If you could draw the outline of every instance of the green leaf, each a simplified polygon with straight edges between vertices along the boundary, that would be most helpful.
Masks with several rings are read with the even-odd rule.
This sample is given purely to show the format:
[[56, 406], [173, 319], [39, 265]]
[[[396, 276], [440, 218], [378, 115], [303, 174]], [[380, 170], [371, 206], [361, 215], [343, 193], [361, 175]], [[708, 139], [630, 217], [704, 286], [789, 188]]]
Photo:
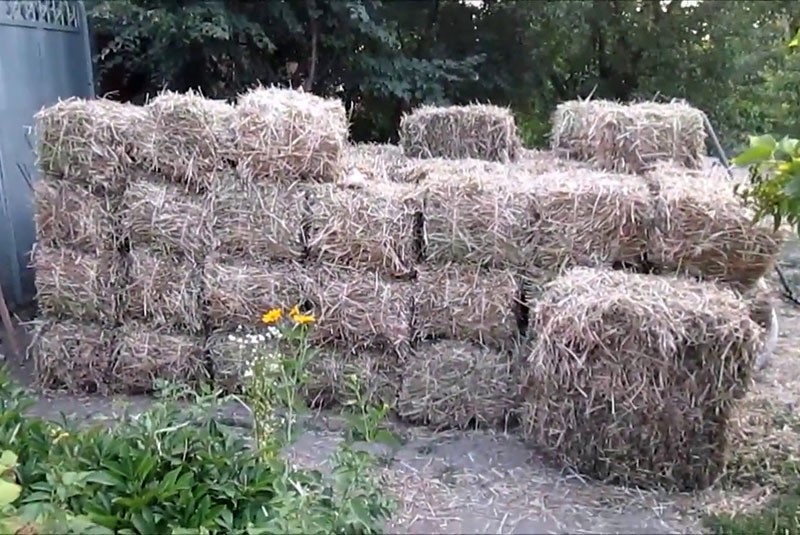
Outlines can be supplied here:
[[395, 434], [388, 430], [384, 429], [380, 429], [375, 432], [374, 437], [374, 441], [380, 443], [393, 447], [397, 447], [401, 445], [401, 442]]
[[756, 136], [750, 136], [749, 140], [749, 144], [751, 148], [756, 147], [767, 147], [771, 150], [774, 150], [777, 145], [777, 142], [773, 135], [766, 134], [768, 135]]
[[0, 456], [0, 470], [4, 470], [15, 467], [17, 463], [18, 457], [14, 452], [8, 450], [4, 450]]
[[773, 152], [773, 148], [766, 145], [756, 145], [746, 150], [731, 160], [734, 166], [744, 167], [769, 160], [771, 157]]
[[784, 137], [778, 144], [775, 151], [781, 153], [786, 156], [791, 157], [795, 155], [799, 144], [800, 144], [800, 140], [794, 138]]
[[87, 474], [85, 478], [85, 482], [90, 483], [94, 483], [100, 485], [112, 487], [122, 484], [119, 480], [108, 473], [103, 471], [94, 471]]
[[21, 486], [4, 480], [0, 480], [0, 507], [4, 507], [11, 504], [19, 498], [22, 490]]
[[798, 31], [794, 38], [788, 43], [788, 47], [791, 48], [795, 48], [799, 46], [800, 46], [800, 30], [798, 30]]

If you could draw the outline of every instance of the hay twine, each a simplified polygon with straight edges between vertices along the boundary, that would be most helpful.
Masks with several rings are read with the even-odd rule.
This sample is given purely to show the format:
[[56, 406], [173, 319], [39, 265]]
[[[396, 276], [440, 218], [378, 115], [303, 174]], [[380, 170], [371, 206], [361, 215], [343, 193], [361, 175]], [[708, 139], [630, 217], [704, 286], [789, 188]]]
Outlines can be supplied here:
[[490, 105], [471, 105], [441, 107], [423, 106], [402, 117], [400, 125], [400, 143], [405, 154], [412, 158], [438, 158], [457, 159], [472, 158], [490, 161], [510, 162], [517, 159], [522, 146], [518, 136], [514, 117], [509, 109]]

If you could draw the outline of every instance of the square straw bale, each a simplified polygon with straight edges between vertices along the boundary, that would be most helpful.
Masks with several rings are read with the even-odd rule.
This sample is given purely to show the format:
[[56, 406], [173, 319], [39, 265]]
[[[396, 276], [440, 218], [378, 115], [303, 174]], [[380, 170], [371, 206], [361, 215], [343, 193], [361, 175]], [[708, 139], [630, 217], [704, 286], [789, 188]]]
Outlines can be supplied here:
[[609, 265], [615, 262], [640, 263], [647, 248], [648, 233], [654, 223], [654, 213], [651, 193], [646, 180], [636, 176], [590, 171], [572, 172], [550, 172], [519, 182], [516, 187], [529, 201], [529, 212], [531, 216], [530, 238], [526, 245], [528, 265], [557, 271], [565, 266], [582, 265]]
[[404, 155], [402, 147], [390, 144], [363, 143], [348, 145], [345, 149], [345, 160], [349, 169], [357, 171], [371, 181], [387, 181], [405, 183], [410, 182], [410, 175], [405, 170], [411, 160]]
[[120, 255], [115, 251], [96, 254], [85, 253], [69, 249], [59, 249], [37, 245], [32, 252], [32, 267], [35, 271], [35, 282], [37, 293], [37, 303], [40, 311], [46, 315], [80, 321], [92, 321], [107, 325], [113, 324], [117, 321], [121, 304], [121, 290], [124, 283], [125, 269]]
[[344, 268], [318, 268], [308, 269], [305, 276], [306, 306], [316, 315], [316, 324], [309, 339], [317, 345], [336, 344], [345, 344], [351, 347], [389, 346], [398, 347], [408, 343], [410, 338], [411, 288], [408, 282], [387, 281], [376, 272]]
[[594, 478], [647, 487], [662, 486], [670, 489], [695, 490], [711, 485], [725, 469], [729, 419], [735, 401], [750, 379], [763, 332], [750, 317], [748, 303], [731, 291], [712, 285], [682, 279], [576, 267], [552, 283], [538, 302], [534, 314], [537, 336], [529, 355], [523, 416], [526, 436], [556, 460]]
[[109, 372], [113, 382], [113, 390], [118, 393], [133, 394], [148, 394], [158, 389], [157, 380], [195, 386], [208, 380], [203, 351], [204, 339], [193, 336], [155, 331], [151, 325], [134, 321], [124, 322], [115, 333], [113, 353], [113, 365]]
[[654, 231], [650, 233], [647, 249], [648, 262], [665, 271], [680, 273], [695, 277], [725, 282], [741, 290], [750, 288], [775, 265], [786, 237], [784, 229], [775, 230], [768, 222], [754, 224], [752, 214], [729, 189], [721, 187], [718, 181], [676, 174], [659, 175], [654, 173], [648, 176], [656, 193], [656, 214]]
[[302, 266], [296, 263], [279, 263], [275, 262], [243, 263], [232, 258], [213, 255], [206, 260], [203, 272], [203, 292], [205, 300], [205, 315], [209, 327], [213, 329], [227, 329], [256, 324], [260, 322], [261, 315], [267, 310], [278, 307], [287, 309], [303, 301], [305, 294], [306, 282]]
[[507, 167], [488, 163], [480, 165], [473, 161], [448, 164], [442, 160], [425, 170], [426, 176], [419, 183], [419, 190], [423, 196], [423, 257], [432, 264], [457, 263], [488, 267], [505, 268], [521, 266], [526, 262], [526, 254], [523, 247], [530, 239], [530, 218], [529, 201], [513, 189], [517, 187]]
[[423, 106], [402, 117], [400, 125], [400, 143], [405, 154], [412, 158], [436, 158], [459, 159], [472, 158], [485, 160], [506, 162], [516, 160], [522, 147], [517, 132], [514, 116], [509, 109], [490, 105], [468, 105], [443, 107]]
[[34, 184], [34, 198], [37, 241], [44, 245], [55, 247], [64, 247], [91, 252], [114, 250], [119, 246], [122, 240], [122, 231], [119, 220], [116, 215], [115, 204], [108, 196], [94, 194], [82, 186], [60, 180], [51, 176], [44, 176]]
[[588, 162], [610, 171], [641, 173], [660, 161], [670, 161], [687, 168], [702, 168], [706, 151], [705, 147], [706, 137], [704, 113], [682, 101], [667, 103], [644, 102], [633, 104], [623, 104], [601, 100], [582, 101], [570, 101], [559, 104], [552, 118], [551, 146], [573, 158]]
[[420, 270], [413, 284], [414, 317], [414, 338], [448, 338], [501, 348], [514, 346], [519, 341], [519, 319], [521, 312], [521, 289], [515, 270], [490, 270], [467, 266], [451, 265], [443, 267]]
[[570, 159], [558, 152], [550, 150], [530, 149], [522, 149], [518, 160], [509, 164], [513, 171], [523, 173], [527, 175], [537, 175], [555, 172], [578, 172], [591, 170], [592, 166], [587, 163]]
[[391, 407], [396, 405], [400, 382], [401, 364], [407, 358], [408, 348], [398, 347], [394, 348], [382, 347], [350, 349], [330, 346], [319, 349], [308, 366], [309, 378], [303, 389], [303, 394], [309, 406], [315, 408], [327, 408], [337, 405], [345, 406], [356, 402], [356, 387], [361, 399], [372, 405], [380, 405], [385, 404]]
[[105, 394], [109, 393], [111, 357], [113, 339], [112, 330], [99, 324], [78, 322], [67, 320], [49, 319], [39, 323], [34, 330], [31, 343], [28, 349], [28, 356], [33, 359], [36, 372], [36, 383], [43, 388], [64, 390], [70, 393], [94, 393]]
[[133, 163], [132, 154], [134, 146], [140, 143], [138, 125], [147, 120], [147, 114], [141, 107], [102, 99], [87, 100], [76, 98], [71, 98], [40, 110], [34, 117], [34, 133], [36, 140], [37, 166], [42, 175], [53, 175], [74, 183], [116, 191], [124, 190], [125, 169]]
[[337, 99], [327, 99], [307, 93], [290, 89], [257, 87], [239, 96], [234, 126], [239, 174], [247, 180], [257, 182], [280, 180], [305, 180], [332, 182], [345, 173], [344, 149], [347, 142], [349, 124], [343, 103]]
[[308, 203], [306, 187], [300, 183], [285, 183], [247, 184], [240, 181], [226, 179], [217, 183], [210, 193], [212, 229], [214, 236], [214, 247], [217, 252], [250, 261], [299, 261], [304, 257], [306, 240], [304, 226]]
[[234, 107], [224, 101], [207, 99], [192, 90], [182, 94], [165, 90], [145, 105], [152, 127], [148, 142], [140, 147], [141, 156], [147, 167], [157, 170], [167, 179], [184, 185], [190, 192], [205, 192], [220, 175], [229, 171], [233, 154], [233, 129]]
[[406, 277], [410, 275], [420, 254], [417, 237], [417, 226], [422, 208], [421, 197], [413, 186], [388, 182], [370, 182], [361, 187], [342, 187], [337, 185], [321, 184], [310, 189], [310, 214], [308, 222], [308, 260], [326, 264], [378, 270], [394, 277]]
[[140, 248], [131, 250], [126, 256], [128, 276], [121, 316], [125, 320], [144, 320], [156, 329], [181, 330], [194, 334], [202, 334], [204, 326], [202, 294], [202, 266], [189, 259], [167, 255], [157, 250]]
[[443, 340], [437, 342], [421, 344], [413, 350], [403, 369], [397, 408], [399, 417], [411, 423], [431, 426], [438, 429], [453, 428], [466, 428], [475, 425], [482, 427], [506, 427], [518, 404], [521, 385], [521, 376], [517, 362], [518, 354], [506, 351], [501, 352], [469, 343]]
[[126, 236], [132, 248], [144, 247], [164, 254], [181, 255], [200, 260], [213, 247], [214, 239], [208, 204], [203, 196], [194, 195], [173, 184], [141, 178], [130, 182], [123, 197], [120, 216]]

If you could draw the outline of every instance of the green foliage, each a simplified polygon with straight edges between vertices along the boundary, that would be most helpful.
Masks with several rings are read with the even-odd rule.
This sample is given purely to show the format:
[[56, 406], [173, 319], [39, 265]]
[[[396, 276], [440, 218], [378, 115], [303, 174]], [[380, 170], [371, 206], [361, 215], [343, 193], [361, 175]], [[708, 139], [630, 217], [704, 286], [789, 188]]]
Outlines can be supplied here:
[[344, 447], [338, 458], [339, 465], [330, 478], [317, 471], [293, 469], [274, 454], [266, 460], [251, 448], [248, 438], [216, 422], [220, 399], [215, 396], [197, 396], [189, 408], [179, 406], [172, 398], [163, 399], [141, 415], [125, 417], [110, 429], [98, 426], [79, 430], [22, 415], [28, 403], [24, 393], [3, 377], [0, 381], [0, 447], [16, 452], [17, 458], [7, 452], [0, 458], [6, 470], [13, 470], [16, 482], [2, 481], [21, 487], [18, 499], [0, 487], [4, 518], [14, 524], [35, 526], [35, 533], [149, 534], [154, 533], [237, 533], [241, 534], [334, 533], [350, 534], [381, 533], [381, 523], [391, 510], [391, 503], [384, 497], [371, 473], [372, 461]]
[[778, 496], [772, 500], [762, 509], [754, 513], [733, 516], [726, 514], [713, 517], [707, 523], [713, 534], [721, 535], [795, 535], [800, 534], [800, 486]]

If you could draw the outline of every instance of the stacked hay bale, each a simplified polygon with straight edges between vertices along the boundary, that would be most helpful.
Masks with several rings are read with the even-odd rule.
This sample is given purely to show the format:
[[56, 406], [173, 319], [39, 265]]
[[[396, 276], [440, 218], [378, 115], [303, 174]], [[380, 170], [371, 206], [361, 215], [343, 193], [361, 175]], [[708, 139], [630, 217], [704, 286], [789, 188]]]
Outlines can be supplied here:
[[706, 134], [703, 112], [683, 102], [659, 103], [647, 102], [631, 104], [623, 104], [602, 100], [567, 101], [558, 106], [552, 117], [551, 148], [579, 160], [589, 162], [605, 170], [612, 171], [640, 173], [659, 162], [668, 161], [690, 169], [699, 169], [704, 163]]
[[514, 117], [509, 109], [491, 105], [445, 106], [443, 107], [423, 106], [402, 117], [400, 127], [400, 143], [406, 156], [413, 158], [478, 159], [490, 161], [511, 162], [517, 160], [522, 149], [522, 145], [518, 135]]
[[42, 321], [34, 336], [30, 349], [42, 386], [76, 391], [108, 391], [115, 343], [113, 333], [125, 305], [124, 284], [125, 268], [120, 252], [124, 236], [119, 212], [132, 160], [132, 147], [138, 133], [131, 127], [144, 121], [145, 113], [139, 108], [104, 100], [71, 99], [42, 110], [35, 118], [39, 178], [34, 188], [34, 196], [37, 242], [32, 253], [32, 266], [35, 270], [38, 304]]
[[213, 243], [208, 192], [229, 172], [229, 154], [233, 108], [225, 102], [209, 100], [194, 92], [182, 94], [166, 91], [145, 105], [148, 121], [139, 126], [142, 142], [136, 146], [137, 169], [133, 170], [122, 203], [121, 218], [129, 246], [125, 255], [127, 274], [125, 290], [126, 298], [117, 339], [114, 374], [119, 387], [128, 392], [147, 392], [154, 388], [157, 379], [197, 384], [208, 380], [204, 351], [205, 324], [203, 314], [202, 268]]
[[538, 301], [535, 312], [538, 336], [527, 359], [531, 381], [525, 400], [525, 428], [529, 437], [560, 461], [596, 478], [646, 486], [658, 485], [685, 490], [701, 489], [713, 483], [725, 468], [729, 419], [735, 402], [747, 385], [759, 347], [761, 330], [749, 316], [749, 305], [732, 291], [709, 284], [673, 278], [582, 268], [576, 268], [555, 281]]

